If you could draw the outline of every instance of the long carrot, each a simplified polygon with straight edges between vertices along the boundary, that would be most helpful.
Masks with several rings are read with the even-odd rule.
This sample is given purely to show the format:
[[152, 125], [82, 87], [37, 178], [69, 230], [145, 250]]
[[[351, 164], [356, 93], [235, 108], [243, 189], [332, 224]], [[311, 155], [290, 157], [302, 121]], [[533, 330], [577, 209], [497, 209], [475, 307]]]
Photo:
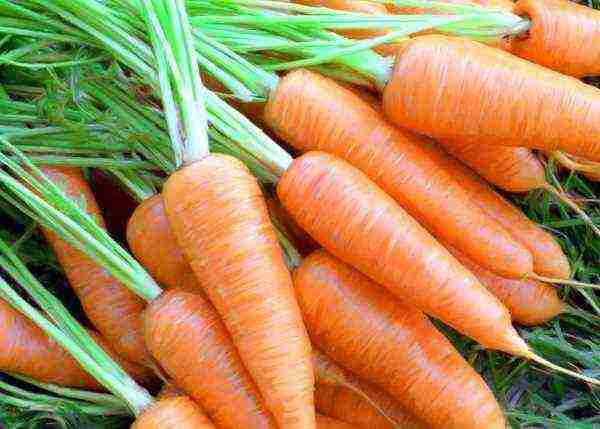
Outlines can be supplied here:
[[230, 337], [211, 304], [201, 296], [178, 290], [172, 290], [164, 293], [161, 297], [150, 304], [144, 315], [144, 330], [147, 347], [178, 387], [182, 388], [191, 398], [199, 403], [215, 423], [221, 428], [237, 429], [242, 427], [263, 428], [276, 428], [272, 417], [266, 410], [257, 389], [243, 365]]
[[317, 415], [316, 419], [317, 427], [319, 429], [352, 429], [356, 427], [345, 422], [328, 417], [327, 416]]
[[183, 396], [178, 397], [163, 399], [156, 402], [149, 408], [143, 411], [137, 418], [131, 429], [215, 429], [214, 425], [202, 411], [190, 398]]
[[[105, 269], [85, 255], [82, 251], [76, 249], [49, 229], [43, 228], [43, 232], [59, 261], [71, 286], [78, 297], [87, 316], [98, 330], [109, 342], [117, 352], [131, 362], [150, 364], [150, 359], [145, 349], [141, 329], [141, 314], [144, 308], [144, 302], [109, 274]], [[70, 197], [83, 205], [83, 209], [93, 217], [101, 227], [105, 227], [101, 213], [89, 186], [79, 169], [66, 167], [45, 167], [41, 169], [47, 177], [60, 187]]]
[[413, 39], [403, 45], [397, 56], [393, 71], [383, 94], [384, 111], [394, 123], [438, 139], [452, 139], [486, 145], [519, 146], [542, 149], [548, 151], [561, 150], [593, 160], [600, 160], [600, 90], [571, 77], [565, 76], [499, 50], [469, 40], [439, 36], [421, 36]]
[[511, 277], [522, 277], [533, 270], [531, 254], [525, 247], [518, 243], [500, 226], [471, 201], [468, 194], [454, 178], [443, 169], [438, 167], [422, 148], [420, 140], [408, 134], [403, 133], [387, 122], [385, 118], [357, 96], [329, 79], [305, 70], [297, 70], [287, 75], [271, 95], [265, 110], [265, 122], [285, 141], [302, 151], [321, 150], [340, 157], [361, 170], [413, 216], [423, 222], [439, 236], [451, 243], [490, 270]]
[[356, 271], [322, 251], [317, 251], [306, 259], [294, 275], [295, 288], [312, 341], [325, 352], [360, 376], [368, 379], [383, 387], [408, 409], [433, 428], [505, 428], [505, 422], [502, 411], [482, 379], [464, 360], [440, 332], [418, 311], [402, 305], [384, 290]]
[[600, 74], [600, 47], [597, 41], [600, 34], [600, 11], [570, 1], [556, 0], [520, 0], [515, 4], [514, 13], [525, 16], [531, 20], [531, 26], [526, 35], [512, 39], [510, 50], [516, 55], [565, 74], [577, 77]]

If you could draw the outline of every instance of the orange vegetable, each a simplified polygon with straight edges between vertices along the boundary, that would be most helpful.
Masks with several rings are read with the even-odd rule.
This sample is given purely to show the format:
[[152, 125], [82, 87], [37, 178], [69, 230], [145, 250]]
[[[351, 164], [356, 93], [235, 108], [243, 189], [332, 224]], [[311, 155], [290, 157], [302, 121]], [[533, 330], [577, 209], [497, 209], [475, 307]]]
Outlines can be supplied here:
[[315, 427], [313, 394], [314, 378], [311, 360], [311, 347], [294, 294], [290, 275], [285, 265], [282, 252], [270, 220], [262, 192], [256, 180], [241, 162], [229, 156], [211, 155], [174, 173], [166, 182], [163, 192], [167, 214], [176, 237], [199, 282], [220, 314], [246, 367], [256, 382], [269, 410], [274, 414], [279, 426], [291, 429]]
[[[145, 349], [141, 329], [141, 314], [145, 305], [143, 301], [113, 277], [101, 266], [88, 257], [81, 251], [73, 247], [51, 230], [43, 228], [42, 231], [56, 255], [72, 288], [78, 297], [86, 314], [95, 327], [117, 352], [129, 361], [150, 365], [151, 360]], [[64, 191], [69, 197], [82, 204], [84, 209], [94, 218], [101, 227], [105, 228], [101, 213], [88, 184], [85, 180], [80, 169], [65, 167], [42, 167], [44, 174]]]
[[548, 151], [560, 150], [596, 161], [600, 160], [600, 90], [571, 77], [565, 76], [502, 51], [470, 40], [433, 35], [414, 38], [403, 45], [397, 56], [393, 72], [382, 96], [385, 114], [396, 124], [437, 139], [448, 139], [484, 145], [517, 146], [542, 149]]
[[383, 115], [373, 109], [356, 95], [327, 78], [305, 70], [296, 70], [282, 79], [275, 92], [271, 94], [265, 110], [265, 121], [278, 135], [295, 148], [302, 151], [319, 150], [334, 154], [358, 168], [394, 199], [414, 217], [423, 223], [433, 232], [463, 251], [476, 261], [492, 271], [511, 277], [522, 277], [533, 270], [532, 256], [524, 246], [518, 243], [498, 224], [473, 203], [459, 182], [427, 156], [420, 139], [399, 130], [388, 123]]
[[258, 390], [244, 366], [232, 342], [215, 309], [202, 296], [178, 290], [172, 290], [166, 292], [148, 306], [144, 316], [144, 332], [148, 349], [161, 365], [177, 386], [185, 391], [193, 400], [198, 402], [219, 428], [238, 429], [244, 427], [273, 429], [276, 427], [271, 415], [266, 411]]
[[133, 424], [131, 429], [215, 429], [215, 427], [208, 418], [196, 404], [190, 398], [183, 396], [178, 397], [163, 399], [156, 402], [149, 408], [143, 411]]
[[359, 376], [373, 381], [388, 391], [403, 405], [431, 427], [448, 429], [491, 428], [504, 429], [506, 424], [501, 410], [491, 392], [480, 377], [464, 360], [446, 339], [421, 312], [401, 304], [388, 293], [358, 272], [322, 251], [317, 251], [306, 259], [294, 275], [294, 283], [307, 327], [314, 344], [338, 362], [341, 362]]
[[317, 415], [316, 420], [317, 425], [317, 429], [352, 429], [356, 427], [342, 421], [338, 420], [325, 416]]

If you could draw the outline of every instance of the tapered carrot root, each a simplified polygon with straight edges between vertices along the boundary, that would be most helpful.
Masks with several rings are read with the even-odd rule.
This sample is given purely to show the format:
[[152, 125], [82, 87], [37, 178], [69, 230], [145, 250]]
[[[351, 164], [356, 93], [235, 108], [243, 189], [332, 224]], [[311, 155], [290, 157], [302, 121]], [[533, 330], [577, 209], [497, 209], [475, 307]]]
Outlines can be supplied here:
[[600, 34], [600, 12], [592, 8], [583, 6], [573, 2], [560, 0], [520, 0], [515, 4], [514, 13], [525, 16], [531, 20], [531, 27], [528, 33], [511, 41], [511, 51], [516, 55], [564, 74], [580, 77], [600, 74], [600, 48], [598, 41]]
[[512, 327], [508, 310], [489, 292], [444, 248], [386, 194], [357, 169], [330, 155], [318, 152], [309, 152], [294, 161], [279, 182], [277, 192], [283, 204], [296, 221], [331, 253], [386, 287], [394, 294], [408, 303], [449, 324], [487, 347], [520, 354], [528, 349]]
[[179, 396], [173, 398], [163, 399], [156, 402], [149, 408], [143, 411], [133, 424], [131, 429], [215, 429], [214, 425], [203, 412], [190, 398], [183, 396]]
[[383, 387], [408, 409], [427, 423], [431, 428], [462, 429], [482, 427], [504, 429], [505, 423], [502, 413], [491, 392], [480, 377], [464, 360], [442, 334], [438, 332], [425, 316], [417, 310], [402, 305], [384, 290], [356, 271], [322, 251], [317, 251], [307, 258], [294, 275], [295, 288], [311, 338], [315, 345], [362, 377], [366, 378]]
[[195, 275], [180, 248], [173, 233], [166, 214], [162, 195], [156, 195], [140, 203], [129, 220], [127, 227], [127, 240], [132, 252], [139, 261], [152, 275], [156, 280], [168, 289], [178, 288], [197, 293], [202, 291], [196, 280]]
[[246, 370], [226, 330], [213, 306], [201, 296], [183, 291], [172, 290], [164, 293], [161, 297], [150, 304], [144, 315], [144, 332], [148, 349], [176, 384], [203, 407], [214, 422], [221, 428], [237, 429], [242, 427], [263, 428], [276, 428], [271, 416], [265, 409], [257, 389]]
[[526, 248], [517, 242], [495, 221], [488, 216], [469, 198], [468, 194], [450, 174], [435, 164], [421, 147], [423, 143], [419, 138], [402, 132], [387, 122], [384, 116], [373, 109], [356, 95], [327, 78], [305, 70], [297, 70], [282, 79], [276, 91], [270, 96], [265, 112], [265, 121], [282, 138], [297, 149], [304, 151], [321, 150], [338, 156], [362, 171], [412, 215], [436, 234], [456, 246], [486, 268], [503, 275], [520, 278], [533, 270], [532, 257]]
[[317, 415], [316, 420], [316, 425], [317, 429], [355, 429], [355, 426], [349, 424], [345, 422], [328, 417], [327, 416]]
[[[72, 288], [78, 297], [86, 314], [95, 327], [120, 355], [132, 362], [150, 364], [150, 358], [145, 350], [141, 328], [141, 314], [145, 306], [143, 301], [108, 273], [106, 269], [99, 265], [79, 250], [73, 247], [51, 230], [43, 228], [43, 233], [56, 255]], [[47, 177], [60, 187], [69, 197], [83, 204], [83, 209], [93, 216], [99, 225], [105, 228], [101, 213], [88, 184], [85, 180], [80, 169], [60, 167], [45, 167], [41, 169]]]
[[567, 280], [570, 276], [570, 268], [568, 259], [552, 235], [545, 231], [525, 216], [522, 211], [496, 192], [484, 181], [471, 170], [443, 151], [433, 141], [429, 141], [422, 146], [428, 152], [429, 156], [456, 178], [461, 184], [463, 188], [469, 192], [472, 199], [486, 214], [494, 219], [504, 227], [516, 240], [529, 249], [533, 257], [533, 270], [538, 274]]
[[167, 214], [178, 242], [197, 277], [221, 316], [230, 333], [243, 361], [280, 426], [291, 429], [300, 428], [314, 428], [313, 371], [311, 360], [311, 347], [294, 294], [290, 275], [285, 265], [282, 252], [270, 220], [262, 192], [256, 180], [241, 162], [231, 157], [219, 155], [211, 155], [171, 175], [163, 191]]
[[563, 75], [507, 53], [469, 40], [439, 36], [421, 36], [403, 44], [397, 56], [392, 76], [383, 93], [384, 112], [394, 123], [438, 139], [451, 139], [486, 145], [519, 146], [551, 151], [561, 150], [596, 161], [600, 160], [600, 90], [571, 77]]

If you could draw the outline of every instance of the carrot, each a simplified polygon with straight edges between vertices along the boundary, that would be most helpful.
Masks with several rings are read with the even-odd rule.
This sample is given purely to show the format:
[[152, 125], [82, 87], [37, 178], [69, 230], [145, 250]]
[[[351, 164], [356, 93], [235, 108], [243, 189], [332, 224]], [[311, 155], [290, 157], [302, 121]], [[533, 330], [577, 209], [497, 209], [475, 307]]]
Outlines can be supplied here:
[[[72, 288], [78, 297], [87, 316], [99, 332], [104, 336], [117, 352], [129, 361], [150, 365], [151, 360], [145, 349], [141, 329], [141, 314], [144, 308], [144, 302], [113, 277], [101, 266], [88, 257], [81, 251], [73, 247], [51, 230], [42, 227], [43, 233], [56, 255]], [[64, 167], [43, 167], [42, 170], [47, 177], [60, 187], [68, 196], [84, 205], [84, 209], [96, 220], [101, 227], [105, 227], [100, 210], [93, 196], [90, 188], [79, 169]]]
[[485, 145], [520, 146], [550, 151], [561, 150], [593, 160], [600, 160], [600, 144], [597, 137], [600, 133], [600, 90], [575, 79], [547, 69], [499, 50], [468, 40], [435, 35], [414, 38], [403, 45], [397, 56], [393, 72], [383, 94], [384, 111], [394, 123], [437, 139], [452, 139]]
[[356, 427], [342, 421], [338, 420], [325, 416], [317, 415], [316, 419], [317, 427], [319, 429], [352, 429]]
[[159, 393], [157, 397], [159, 399], [163, 399], [172, 398], [180, 396], [185, 396], [185, 392], [171, 382], [167, 382], [169, 383], [164, 384]]
[[178, 387], [184, 390], [193, 400], [198, 402], [217, 425], [221, 428], [276, 428], [271, 415], [266, 411], [258, 390], [251, 379], [215, 309], [202, 296], [178, 290], [172, 290], [167, 292], [149, 305], [144, 315], [144, 330], [147, 347]]
[[358, 168], [394, 199], [413, 216], [436, 234], [451, 243], [488, 269], [503, 275], [520, 278], [533, 270], [532, 257], [526, 248], [517, 242], [498, 224], [473, 203], [458, 181], [432, 161], [421, 147], [421, 140], [399, 130], [388, 123], [385, 118], [357, 96], [329, 79], [305, 70], [297, 70], [287, 75], [271, 95], [265, 110], [265, 121], [278, 135], [295, 148], [302, 151], [319, 150], [334, 154]]
[[600, 12], [594, 9], [568, 1], [556, 0], [520, 0], [515, 4], [514, 13], [524, 16], [531, 20], [531, 26], [527, 34], [512, 39], [510, 48], [511, 52], [521, 57], [564, 74], [579, 77], [600, 74], [600, 47], [597, 42], [600, 32]]
[[132, 429], [215, 429], [215, 427], [208, 418], [196, 404], [190, 398], [183, 396], [178, 397], [163, 399], [156, 402], [150, 407], [142, 412], [138, 417], [132, 426]]
[[433, 428], [505, 428], [505, 421], [500, 408], [482, 379], [464, 360], [441, 333], [418, 311], [402, 305], [384, 290], [356, 271], [322, 251], [317, 251], [307, 258], [295, 273], [294, 282], [298, 298], [312, 341], [327, 354], [360, 376], [376, 383], [393, 395], [399, 402]]
[[240, 161], [224, 155], [210, 155], [189, 165], [170, 176], [163, 191], [167, 215], [176, 237], [198, 280], [221, 316], [244, 362], [280, 426], [292, 429], [314, 427], [313, 374], [310, 345], [294, 295], [290, 275], [285, 265], [260, 187], [248, 170]]

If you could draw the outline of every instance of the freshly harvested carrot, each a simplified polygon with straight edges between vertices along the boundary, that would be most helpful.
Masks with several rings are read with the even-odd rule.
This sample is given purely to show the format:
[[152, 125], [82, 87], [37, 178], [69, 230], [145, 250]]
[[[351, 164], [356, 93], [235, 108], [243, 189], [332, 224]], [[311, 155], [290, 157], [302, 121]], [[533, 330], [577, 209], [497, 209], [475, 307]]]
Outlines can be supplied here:
[[156, 402], [149, 408], [143, 411], [133, 424], [131, 429], [217, 429], [202, 411], [191, 399], [185, 396], [178, 396], [173, 398], [162, 399]]
[[345, 422], [328, 417], [327, 416], [317, 415], [316, 417], [317, 429], [352, 429], [356, 427]]
[[600, 160], [600, 90], [571, 77], [563, 75], [502, 51], [470, 40], [433, 35], [414, 38], [403, 44], [397, 56], [393, 71], [383, 94], [384, 112], [395, 124], [435, 138], [457, 140], [484, 145], [519, 146], [551, 151], [560, 150], [596, 161]]
[[245, 368], [231, 340], [216, 311], [209, 302], [199, 295], [179, 290], [172, 290], [164, 293], [161, 297], [150, 304], [144, 315], [144, 332], [148, 349], [179, 388], [183, 389], [193, 400], [198, 402], [219, 428], [234, 429], [245, 427], [258, 428], [276, 428], [273, 418], [266, 410], [256, 386]]
[[600, 46], [597, 41], [600, 34], [600, 11], [570, 1], [558, 0], [520, 0], [515, 4], [514, 13], [525, 16], [531, 21], [531, 26], [527, 34], [512, 39], [510, 48], [511, 52], [521, 57], [564, 74], [580, 77], [600, 74]]
[[454, 248], [447, 246], [453, 255], [479, 279], [481, 283], [491, 291], [508, 309], [514, 321], [527, 326], [533, 326], [545, 323], [557, 316], [566, 310], [566, 305], [558, 296], [555, 288], [551, 285], [532, 279], [516, 280], [503, 278], [494, 274], [472, 262], [470, 259]]
[[170, 176], [163, 191], [167, 215], [177, 240], [203, 288], [221, 316], [246, 367], [256, 382], [269, 410], [273, 413], [280, 427], [290, 428], [314, 428], [313, 371], [311, 360], [311, 347], [294, 294], [290, 275], [285, 265], [282, 252], [270, 220], [262, 192], [256, 180], [241, 162], [229, 156], [210, 155], [189, 165]]
[[428, 155], [455, 177], [470, 194], [472, 199], [486, 214], [494, 219], [504, 227], [513, 237], [530, 251], [533, 256], [533, 264], [535, 273], [545, 276], [561, 279], [568, 279], [570, 275], [570, 268], [568, 259], [552, 235], [545, 231], [524, 215], [522, 211], [496, 192], [484, 181], [468, 168], [438, 147], [435, 142], [429, 140], [423, 142], [422, 148], [427, 151]]
[[[132, 362], [151, 365], [151, 360], [145, 349], [141, 328], [141, 314], [145, 306], [142, 300], [113, 277], [102, 267], [78, 249], [74, 248], [50, 229], [42, 228], [43, 233], [56, 255], [72, 288], [78, 297], [86, 314], [95, 327], [120, 355]], [[84, 178], [80, 169], [65, 167], [42, 167], [43, 173], [73, 199], [83, 204], [82, 208], [94, 218], [101, 227], [105, 228], [101, 213], [88, 184]]]
[[144, 201], [136, 208], [127, 225], [127, 241], [132, 252], [140, 262], [152, 275], [156, 280], [168, 289], [178, 288], [197, 293], [203, 293], [196, 280], [195, 275], [180, 248], [172, 231], [166, 214], [162, 195], [156, 195]]
[[433, 428], [505, 428], [505, 419], [493, 395], [479, 375], [470, 367], [446, 339], [421, 312], [401, 304], [383, 289], [355, 270], [321, 250], [306, 258], [294, 276], [295, 288], [311, 338], [315, 345], [358, 375], [374, 382], [392, 394], [399, 402]]
[[524, 246], [518, 243], [499, 224], [484, 213], [470, 198], [459, 182], [432, 161], [421, 147], [422, 143], [418, 138], [402, 132], [387, 122], [385, 117], [356, 95], [327, 78], [305, 70], [296, 70], [282, 79], [275, 92], [271, 94], [265, 110], [265, 121], [278, 135], [295, 148], [302, 151], [319, 150], [333, 154], [345, 160], [363, 172], [413, 216], [436, 234], [451, 243], [488, 269], [506, 276], [520, 278], [533, 270], [531, 254]]

